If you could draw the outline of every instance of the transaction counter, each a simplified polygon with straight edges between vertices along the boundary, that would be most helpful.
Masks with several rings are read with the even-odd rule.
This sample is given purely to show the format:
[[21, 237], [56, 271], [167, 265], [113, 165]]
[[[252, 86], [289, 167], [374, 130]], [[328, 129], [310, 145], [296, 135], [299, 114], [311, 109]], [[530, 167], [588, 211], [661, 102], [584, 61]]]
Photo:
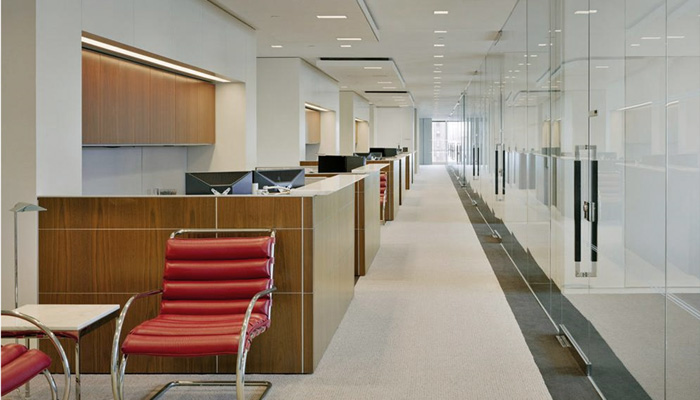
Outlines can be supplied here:
[[[353, 256], [355, 249], [355, 218], [356, 184], [368, 175], [339, 175], [293, 190], [290, 195], [207, 196], [67, 197], [42, 197], [38, 203], [48, 210], [39, 215], [39, 303], [66, 304], [124, 304], [132, 294], [162, 288], [165, 242], [173, 231], [182, 229], [275, 228], [277, 238], [275, 254], [274, 279], [277, 290], [273, 296], [271, 328], [255, 340], [248, 355], [247, 373], [313, 373], [346, 311], [354, 294], [355, 271]], [[235, 356], [187, 358], [132, 357], [127, 368], [127, 373], [235, 373]], [[81, 370], [85, 373], [108, 373], [114, 323], [109, 323], [85, 337], [81, 345]], [[140, 322], [155, 316], [159, 308], [160, 296], [136, 301], [126, 319], [124, 331], [128, 332]], [[67, 355], [74, 354], [72, 343], [65, 341]]]

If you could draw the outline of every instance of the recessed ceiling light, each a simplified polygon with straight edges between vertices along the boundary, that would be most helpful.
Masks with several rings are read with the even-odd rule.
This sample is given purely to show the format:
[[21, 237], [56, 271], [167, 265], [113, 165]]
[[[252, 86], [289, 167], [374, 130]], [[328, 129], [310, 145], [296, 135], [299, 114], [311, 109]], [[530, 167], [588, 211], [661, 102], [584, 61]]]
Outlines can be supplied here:
[[667, 39], [683, 39], [686, 37], [684, 36], [667, 36]]
[[548, 45], [545, 43], [541, 43], [537, 45], [540, 47], [545, 47]]
[[434, 47], [445, 47], [445, 44], [434, 44]]
[[347, 16], [345, 15], [317, 15], [317, 18], [320, 19], [347, 19]]
[[599, 65], [594, 67], [597, 69], [607, 69], [610, 67], [606, 65]]
[[439, 34], [443, 34], [448, 32], [445, 30], [435, 30], [434, 33]]
[[641, 37], [641, 40], [660, 40], [661, 38], [662, 37], [654, 36], [644, 36], [646, 37]]
[[449, 11], [440, 10], [436, 10], [435, 12], [434, 10], [434, 15], [445, 15], [449, 14]]
[[634, 43], [629, 46], [633, 47], [637, 47], [641, 46], [641, 45], [637, 43]]
[[391, 84], [394, 82], [388, 81], [384, 81], [380, 82], [376, 82], [379, 84]]
[[444, 58], [444, 55], [434, 55], [434, 58]]
[[351, 37], [340, 37], [336, 39], [339, 41], [361, 41], [362, 39], [363, 38]]
[[283, 48], [283, 46], [281, 45], [271, 45], [271, 48]]
[[383, 87], [383, 89], [395, 89], [397, 88], [392, 86], [390, 87]]
[[349, 44], [344, 44], [339, 46], [342, 48], [350, 48], [353, 46]]
[[436, 76], [435, 75], [434, 79], [438, 80], [442, 78], [438, 76]]
[[580, 11], [575, 11], [575, 13], [573, 14], [579, 15], [583, 15], [596, 14], [597, 12], [597, 10], [578, 10]]
[[382, 67], [376, 66], [365, 66], [364, 69], [367, 70], [377, 70], [382, 69]]
[[439, 67], [443, 66], [443, 64], [434, 64], [435, 67]]
[[439, 70], [435, 70], [432, 72], [437, 73], [441, 73], [443, 72]]

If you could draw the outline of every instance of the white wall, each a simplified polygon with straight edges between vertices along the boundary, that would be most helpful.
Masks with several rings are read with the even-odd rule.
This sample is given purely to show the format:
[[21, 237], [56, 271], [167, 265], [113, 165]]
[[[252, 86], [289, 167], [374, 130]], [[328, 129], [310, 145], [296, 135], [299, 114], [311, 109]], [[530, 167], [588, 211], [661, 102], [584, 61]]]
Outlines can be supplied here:
[[[338, 154], [340, 147], [339, 128], [340, 100], [338, 83], [327, 75], [304, 61], [300, 62], [300, 113], [304, 113], [304, 104], [306, 102], [320, 106], [331, 111], [331, 113], [322, 113], [321, 130], [321, 141], [318, 152], [322, 154]], [[305, 118], [301, 118], [302, 125], [301, 127], [302, 141], [305, 141]]]
[[300, 93], [300, 86], [299, 77], [302, 60], [294, 58], [259, 58], [257, 62], [258, 91], [257, 95], [258, 109], [257, 124], [258, 128], [257, 143], [257, 158], [258, 166], [272, 167], [279, 166], [296, 166], [305, 156], [305, 130], [301, 130], [305, 124], [302, 120], [303, 105], [299, 105]]
[[[36, 137], [35, 133], [36, 115], [35, 25], [36, 17], [34, 2], [22, 0], [3, 0], [1, 4], [2, 30], [1, 40], [2, 58], [1, 74], [2, 108], [2, 143], [1, 156], [2, 185], [0, 218], [2, 223], [2, 309], [14, 308], [14, 260], [13, 217], [9, 210], [18, 202], [36, 203]], [[38, 218], [36, 212], [18, 214], [18, 221], [20, 280], [20, 304], [35, 301], [38, 286], [37, 271], [37, 247], [38, 239], [37, 224]]]
[[[340, 128], [340, 146], [339, 150], [340, 154], [350, 155], [356, 151], [355, 144], [358, 140], [358, 132], [356, 132], [355, 118], [370, 122], [370, 106], [368, 101], [354, 92], [345, 91], [340, 93], [340, 116], [339, 120]], [[363, 138], [362, 148], [369, 147], [367, 141], [370, 137]]]
[[37, 195], [82, 195], [81, 173], [82, 169], [81, 153], [82, 139], [82, 94], [81, 17], [81, 2], [77, 0], [36, 0], [36, 80], [37, 90], [36, 103], [37, 173]]
[[403, 147], [408, 147], [411, 152], [414, 148], [414, 109], [407, 107], [402, 108], [398, 107], [376, 107], [374, 115], [375, 123], [375, 129], [374, 142], [377, 147], [396, 147], [400, 144]]
[[[181, 0], [176, 2], [168, 0], [82, 0], [82, 29], [78, 18], [77, 36], [68, 41], [61, 39], [60, 44], [76, 47], [78, 52], [75, 61], [80, 62], [79, 34], [82, 30], [216, 73], [238, 81], [230, 84], [216, 84], [216, 146], [195, 146], [184, 148], [164, 147], [156, 152], [148, 148], [139, 151], [143, 157], [159, 154], [152, 162], [144, 161], [140, 170], [117, 161], [132, 153], [129, 149], [104, 149], [98, 151], [86, 148], [83, 152], [83, 171], [92, 171], [83, 181], [83, 194], [136, 194], [134, 190], [140, 190], [139, 194], [150, 194], [153, 185], [172, 185], [174, 175], [184, 176], [185, 171], [236, 170], [251, 168], [256, 164], [256, 37], [254, 31], [206, 0]], [[114, 176], [132, 176], [134, 180], [118, 180], [123, 186], [108, 188], [102, 183]], [[70, 134], [73, 139], [81, 139], [80, 127]], [[73, 179], [80, 174], [70, 174], [51, 181]], [[46, 46], [56, 46], [55, 39], [46, 37]], [[160, 168], [165, 159], [172, 171]], [[78, 69], [76, 87], [80, 88], [80, 73]], [[64, 194], [44, 190], [47, 195]], [[100, 161], [94, 155], [99, 153], [105, 157]], [[135, 180], [144, 181], [144, 185], [135, 185]], [[72, 101], [67, 107], [76, 107]], [[50, 0], [39, 0], [50, 4]]]
[[258, 166], [270, 167], [275, 166], [298, 166], [299, 162], [315, 155], [307, 153], [304, 103], [307, 102], [324, 108], [331, 111], [322, 113], [321, 142], [317, 153], [330, 154], [337, 154], [339, 146], [339, 124], [337, 116], [339, 109], [339, 92], [337, 82], [299, 58], [259, 58], [257, 74], [258, 82], [258, 136]]

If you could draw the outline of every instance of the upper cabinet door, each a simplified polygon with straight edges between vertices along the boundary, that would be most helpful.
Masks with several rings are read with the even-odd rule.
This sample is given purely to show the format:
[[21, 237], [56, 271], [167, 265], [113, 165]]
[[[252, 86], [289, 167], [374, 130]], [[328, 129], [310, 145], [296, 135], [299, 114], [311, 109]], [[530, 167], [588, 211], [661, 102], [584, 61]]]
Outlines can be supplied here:
[[215, 86], [211, 83], [175, 74], [88, 50], [83, 50], [83, 119], [83, 145], [180, 145], [211, 144], [215, 143]]

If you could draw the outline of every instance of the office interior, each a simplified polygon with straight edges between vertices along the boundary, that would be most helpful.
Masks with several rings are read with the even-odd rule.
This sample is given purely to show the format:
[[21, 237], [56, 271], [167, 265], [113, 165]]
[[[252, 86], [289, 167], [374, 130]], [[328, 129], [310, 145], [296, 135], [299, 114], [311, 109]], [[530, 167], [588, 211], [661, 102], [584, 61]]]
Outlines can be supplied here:
[[[439, 171], [455, 179], [449, 195], [462, 196], [465, 208], [476, 207], [548, 320], [553, 338], [558, 338], [597, 397], [615, 399], [700, 399], [700, 166], [700, 0], [541, 0], [457, 1], [345, 0], [329, 3], [315, 1], [169, 0], [2, 0], [2, 309], [15, 309], [15, 287], [21, 304], [125, 303], [129, 295], [158, 284], [163, 272], [106, 271], [141, 259], [162, 263], [166, 238], [174, 229], [277, 229], [275, 274], [293, 270], [278, 280], [273, 314], [272, 328], [252, 342], [247, 374], [264, 374], [275, 384], [275, 374], [313, 375], [327, 353], [353, 299], [353, 288], [377, 270], [393, 243], [392, 228], [415, 214], [419, 195]], [[232, 196], [188, 195], [187, 173], [248, 172], [285, 169], [302, 169], [307, 184], [288, 193], [253, 194], [248, 181]], [[128, 374], [233, 374], [233, 361], [191, 363], [134, 361]], [[81, 366], [85, 374], [109, 374], [111, 332], [84, 345]], [[343, 172], [320, 170], [325, 155], [377, 154], [380, 160], [366, 159]], [[19, 201], [39, 205], [48, 211], [8, 212]], [[266, 351], [298, 332], [298, 346]], [[460, 208], [453, 219], [471, 230]], [[548, 392], [552, 398], [566, 398], [566, 388]], [[134, 257], [112, 260], [125, 250]], [[328, 287], [310, 282], [335, 279]], [[382, 158], [381, 149], [400, 151]], [[285, 397], [273, 387], [271, 398]], [[272, 331], [277, 323], [290, 331]], [[15, 280], [15, 259], [21, 264]]]

